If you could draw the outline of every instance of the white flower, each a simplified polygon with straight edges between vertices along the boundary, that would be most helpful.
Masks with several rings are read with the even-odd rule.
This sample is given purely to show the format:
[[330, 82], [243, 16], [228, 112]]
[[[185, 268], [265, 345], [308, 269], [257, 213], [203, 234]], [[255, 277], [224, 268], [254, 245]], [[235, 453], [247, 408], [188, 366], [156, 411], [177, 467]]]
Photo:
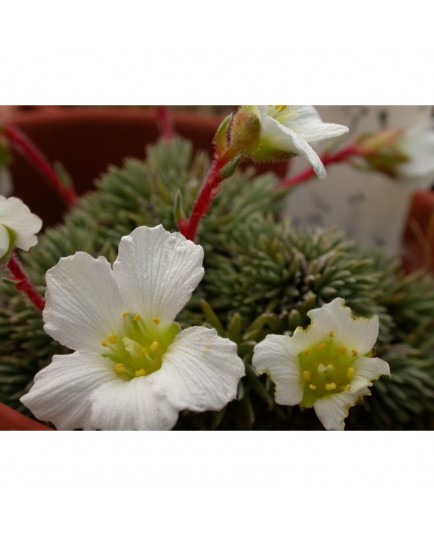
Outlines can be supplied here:
[[30, 212], [29, 208], [19, 199], [15, 197], [6, 198], [0, 195], [0, 260], [9, 255], [13, 247], [19, 248], [25, 251], [27, 251], [38, 242], [36, 235], [40, 230], [42, 226], [42, 220], [37, 216]]
[[47, 289], [44, 319], [46, 332], [62, 344], [74, 350], [72, 354], [54, 356], [51, 364], [36, 375], [33, 388], [20, 399], [38, 419], [52, 422], [58, 429], [149, 430], [163, 430], [173, 428], [180, 410], [187, 409], [194, 411], [219, 410], [235, 397], [239, 380], [244, 374], [244, 364], [238, 356], [235, 343], [218, 335], [214, 329], [194, 327], [181, 331], [174, 319], [186, 303], [203, 276], [203, 249], [178, 233], [168, 233], [161, 225], [154, 228], [140, 227], [121, 239], [118, 256], [112, 267], [104, 257], [94, 258], [83, 252], [61, 259], [58, 264], [47, 272]]
[[434, 120], [431, 119], [405, 131], [400, 141], [400, 146], [403, 153], [408, 157], [407, 161], [398, 166], [396, 174], [397, 179], [408, 185], [418, 189], [425, 189], [431, 187], [434, 183]]
[[0, 195], [3, 196], [9, 196], [12, 190], [12, 181], [11, 176], [9, 170], [5, 167], [0, 167]]
[[381, 359], [367, 356], [373, 347], [378, 335], [379, 325], [378, 317], [366, 318], [354, 318], [350, 308], [344, 306], [344, 300], [337, 298], [330, 303], [308, 312], [311, 322], [307, 329], [297, 328], [291, 337], [283, 335], [269, 335], [254, 348], [253, 364], [259, 371], [268, 373], [276, 386], [275, 399], [278, 404], [289, 405], [300, 404], [305, 407], [313, 407], [318, 417], [326, 429], [339, 430], [344, 429], [344, 420], [347, 416], [350, 408], [359, 398], [370, 393], [368, 388], [373, 380], [384, 374], [390, 374], [389, 365]]
[[242, 138], [247, 138], [248, 130], [253, 131], [251, 118], [255, 115], [260, 120], [256, 134], [255, 144], [251, 138], [246, 145], [249, 156], [256, 161], [268, 161], [286, 159], [296, 155], [303, 155], [312, 167], [319, 178], [325, 178], [326, 171], [319, 157], [312, 148], [319, 142], [345, 134], [349, 130], [346, 126], [330, 123], [324, 123], [313, 106], [281, 106], [243, 106], [235, 117], [232, 135], [239, 144], [243, 145], [244, 140], [240, 140], [236, 130], [240, 130]]

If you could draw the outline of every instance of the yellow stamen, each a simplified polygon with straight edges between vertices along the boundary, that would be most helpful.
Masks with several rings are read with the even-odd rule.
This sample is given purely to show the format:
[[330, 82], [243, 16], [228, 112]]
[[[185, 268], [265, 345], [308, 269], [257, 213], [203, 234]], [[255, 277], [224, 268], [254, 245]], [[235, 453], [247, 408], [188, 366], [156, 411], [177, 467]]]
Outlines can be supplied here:
[[139, 314], [135, 314], [133, 318], [133, 320], [137, 322], [141, 320], [141, 316]]
[[303, 352], [304, 356], [307, 356], [305, 357], [309, 356], [310, 352], [310, 350], [308, 349]]
[[122, 314], [122, 315], [124, 318], [128, 316], [129, 314], [129, 312], [127, 311], [123, 313]]
[[154, 317], [153, 316], [152, 321], [155, 325], [158, 325], [160, 323], [160, 319], [158, 317]]
[[339, 348], [338, 346], [337, 352], [341, 354], [347, 353], [345, 352], [347, 351], [345, 347], [341, 346]]
[[128, 371], [127, 370], [124, 364], [120, 363], [117, 363], [114, 368], [116, 374], [121, 375]]
[[136, 371], [135, 374], [136, 377], [145, 376], [146, 374], [146, 370], [144, 369], [140, 369]]
[[352, 355], [353, 357], [357, 357], [358, 355], [358, 354], [357, 350], [353, 349], [352, 350]]
[[355, 369], [353, 367], [349, 367], [347, 370], [346, 374], [349, 379], [352, 379], [354, 376]]
[[155, 340], [155, 342], [154, 340], [150, 346], [150, 351], [152, 352], [156, 352], [159, 348], [159, 342]]
[[108, 342], [104, 340], [104, 341], [101, 342], [101, 344], [103, 347], [107, 347], [108, 346]]
[[280, 112], [284, 111], [287, 107], [287, 105], [275, 105], [275, 109], [279, 112]]
[[310, 371], [306, 370], [304, 371], [303, 372], [303, 378], [306, 382], [307, 381], [311, 380], [311, 376], [312, 378]]
[[352, 385], [348, 384], [344, 387], [344, 391], [350, 391], [351, 387], [351, 386]]
[[331, 391], [335, 390], [337, 386], [336, 387], [336, 383], [333, 382], [325, 385], [325, 390], [327, 391]]
[[118, 338], [116, 334], [112, 333], [110, 333], [107, 338], [109, 342], [109, 343], [114, 344], [118, 341]]
[[313, 384], [309, 384], [309, 388], [314, 391], [317, 389], [317, 386]]
[[326, 343], [322, 342], [317, 345], [317, 350], [321, 351], [325, 350], [327, 346]]
[[334, 337], [334, 332], [332, 331], [329, 332], [329, 337], [332, 338]]

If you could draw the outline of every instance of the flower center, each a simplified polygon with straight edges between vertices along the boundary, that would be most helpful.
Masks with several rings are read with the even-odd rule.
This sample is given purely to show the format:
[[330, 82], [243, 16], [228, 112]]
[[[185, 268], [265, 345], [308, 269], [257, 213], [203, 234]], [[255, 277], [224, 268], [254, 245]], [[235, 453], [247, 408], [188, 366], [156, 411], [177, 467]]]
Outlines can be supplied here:
[[106, 350], [101, 355], [110, 359], [115, 363], [114, 368], [117, 375], [123, 379], [130, 380], [136, 377], [148, 375], [156, 371], [161, 367], [164, 353], [180, 331], [179, 326], [174, 322], [167, 328], [161, 330], [159, 318], [155, 317], [148, 323], [144, 322], [140, 315], [127, 312], [123, 314], [123, 325], [119, 333], [109, 333], [101, 343]]
[[348, 348], [335, 342], [333, 332], [330, 332], [329, 338], [313, 346], [298, 354], [298, 356], [302, 371], [302, 380], [304, 384], [304, 390], [302, 404], [306, 407], [312, 407], [316, 400], [325, 396], [343, 392], [350, 389], [351, 385], [351, 381], [354, 376], [354, 369], [353, 365], [358, 355], [356, 350]]
[[293, 108], [293, 107], [285, 105], [274, 105], [268, 106], [267, 113], [271, 117], [282, 124], [286, 124], [290, 121], [296, 117], [296, 113]]

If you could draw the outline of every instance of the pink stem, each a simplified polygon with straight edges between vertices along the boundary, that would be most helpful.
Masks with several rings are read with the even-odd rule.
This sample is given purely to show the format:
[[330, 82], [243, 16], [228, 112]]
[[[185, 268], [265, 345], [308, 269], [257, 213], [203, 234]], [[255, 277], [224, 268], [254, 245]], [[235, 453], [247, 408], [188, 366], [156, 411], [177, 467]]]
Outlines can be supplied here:
[[227, 162], [227, 159], [217, 157], [214, 161], [206, 177], [201, 190], [192, 209], [189, 220], [180, 224], [179, 228], [180, 232], [188, 239], [194, 241], [197, 232], [198, 226], [203, 216], [208, 213], [212, 200], [217, 194], [220, 181], [219, 175], [221, 170]]
[[[339, 151], [331, 155], [325, 153], [321, 158], [323, 165], [326, 166], [336, 163], [340, 163], [349, 159], [353, 156], [359, 155], [358, 151], [352, 144], [343, 148]], [[279, 189], [286, 189], [291, 188], [301, 183], [309, 181], [313, 177], [315, 176], [315, 172], [312, 167], [293, 177], [289, 177], [283, 180], [279, 185]]]
[[173, 140], [174, 135], [174, 131], [170, 111], [168, 106], [157, 106], [156, 112], [157, 116], [157, 121], [159, 128], [161, 134], [165, 140], [165, 141], [170, 142]]
[[38, 310], [42, 312], [45, 306], [45, 302], [40, 296], [24, 272], [15, 254], [14, 253], [11, 257], [7, 266], [12, 276], [12, 280], [16, 283], [16, 288], [20, 291], [24, 293], [35, 306]]
[[10, 141], [15, 148], [35, 169], [41, 173], [54, 188], [63, 200], [69, 205], [74, 205], [77, 201], [77, 194], [71, 189], [66, 187], [61, 181], [55, 170], [37, 147], [18, 129], [8, 124], [4, 124], [4, 134]]

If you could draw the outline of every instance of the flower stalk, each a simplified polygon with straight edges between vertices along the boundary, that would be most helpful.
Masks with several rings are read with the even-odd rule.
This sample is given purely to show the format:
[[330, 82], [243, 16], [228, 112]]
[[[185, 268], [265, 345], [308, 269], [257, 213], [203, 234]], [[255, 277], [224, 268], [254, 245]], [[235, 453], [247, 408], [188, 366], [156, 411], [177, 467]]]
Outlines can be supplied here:
[[12, 276], [12, 281], [16, 283], [16, 287], [19, 291], [23, 292], [38, 310], [42, 312], [45, 306], [45, 301], [41, 298], [39, 294], [32, 284], [24, 272], [15, 254], [12, 254], [8, 263], [7, 267]]
[[8, 124], [4, 124], [3, 129], [4, 134], [11, 143], [14, 148], [54, 187], [55, 190], [68, 206], [76, 205], [77, 200], [77, 195], [73, 189], [64, 185], [55, 170], [42, 153], [20, 130]]
[[174, 133], [173, 124], [169, 108], [168, 106], [157, 106], [156, 109], [157, 121], [160, 132], [164, 140], [169, 143], [174, 139]]
[[234, 157], [233, 151], [229, 149], [219, 156], [217, 151], [214, 160], [204, 181], [201, 189], [192, 209], [189, 219], [185, 221], [178, 222], [178, 227], [181, 233], [189, 240], [194, 241], [200, 221], [209, 211], [211, 203], [218, 192], [220, 183], [223, 179], [221, 173], [226, 164]]
[[[332, 154], [326, 153], [321, 157], [322, 164], [326, 167], [330, 165], [345, 162], [355, 156], [359, 156], [361, 154], [354, 145], [352, 144], [344, 147], [335, 153]], [[316, 174], [312, 166], [294, 177], [288, 177], [281, 181], [278, 189], [288, 189], [310, 180], [316, 175]]]

